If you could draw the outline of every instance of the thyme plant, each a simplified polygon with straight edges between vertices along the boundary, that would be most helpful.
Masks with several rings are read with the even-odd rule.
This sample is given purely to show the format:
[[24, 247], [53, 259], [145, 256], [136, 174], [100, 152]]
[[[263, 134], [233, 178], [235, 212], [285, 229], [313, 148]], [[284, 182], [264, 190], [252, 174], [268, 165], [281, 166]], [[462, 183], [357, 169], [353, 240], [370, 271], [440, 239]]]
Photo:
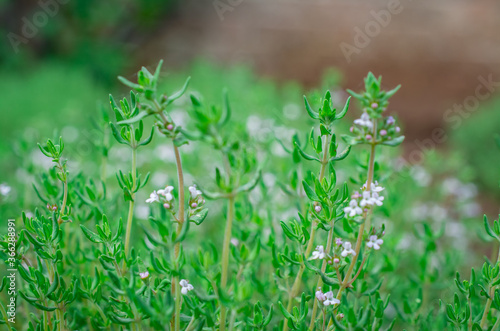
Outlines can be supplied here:
[[[190, 86], [189, 77], [176, 93], [161, 90], [161, 61], [153, 73], [143, 66], [133, 82], [120, 76], [118, 80], [131, 90], [127, 99], [110, 98], [109, 108], [93, 121], [97, 128], [92, 136], [96, 154], [86, 158], [99, 169], [93, 173], [75, 164], [63, 138], [49, 139], [38, 149], [51, 165], [44, 170], [30, 163], [30, 142], [20, 141], [16, 151], [27, 174], [35, 174], [23, 186], [25, 198], [14, 200], [11, 186], [0, 184], [0, 206], [19, 203], [22, 213], [9, 224], [17, 230], [2, 237], [2, 259], [19, 277], [17, 283], [5, 276], [0, 283], [0, 322], [9, 330], [393, 330], [405, 329], [496, 330], [500, 324], [500, 265], [497, 253], [486, 259], [480, 272], [468, 265], [478, 262], [448, 249], [458, 241], [451, 231], [477, 230], [474, 188], [455, 177], [444, 181], [444, 193], [435, 187], [447, 173], [467, 172], [459, 164], [430, 155], [419, 165], [406, 170], [395, 166], [404, 137], [389, 109], [389, 100], [399, 89], [384, 90], [381, 78], [368, 73], [361, 92], [348, 91], [350, 97], [344, 100], [334, 91], [310, 93], [295, 115], [291, 106], [285, 107], [285, 117], [301, 116], [296, 129], [264, 119], [246, 112], [251, 111], [227, 90], [217, 92], [217, 98], [209, 98]], [[485, 216], [483, 240], [500, 244], [500, 222], [490, 223]], [[15, 315], [6, 303], [14, 297]], [[450, 292], [450, 283], [458, 289]]]

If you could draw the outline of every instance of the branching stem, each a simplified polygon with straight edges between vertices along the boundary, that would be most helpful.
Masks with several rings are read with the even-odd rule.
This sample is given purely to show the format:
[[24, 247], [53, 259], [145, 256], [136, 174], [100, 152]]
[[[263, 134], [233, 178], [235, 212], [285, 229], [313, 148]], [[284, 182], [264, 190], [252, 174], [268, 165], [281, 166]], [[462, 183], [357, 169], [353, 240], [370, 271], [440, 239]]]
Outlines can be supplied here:
[[[292, 287], [289, 294], [287, 309], [290, 312], [292, 308], [294, 299], [298, 294], [302, 280], [302, 276], [305, 270], [305, 265], [306, 264], [302, 263], [299, 268], [298, 272]], [[330, 143], [331, 143], [331, 135], [327, 135], [324, 142], [323, 151], [323, 155], [321, 163], [320, 175], [318, 179], [321, 183], [325, 175], [328, 164]], [[311, 225], [310, 236], [309, 240], [306, 247], [305, 255], [306, 259], [311, 253], [312, 249], [314, 245], [314, 241], [316, 233], [316, 222], [313, 221]], [[283, 331], [287, 331], [289, 329], [286, 320], [283, 327]]]

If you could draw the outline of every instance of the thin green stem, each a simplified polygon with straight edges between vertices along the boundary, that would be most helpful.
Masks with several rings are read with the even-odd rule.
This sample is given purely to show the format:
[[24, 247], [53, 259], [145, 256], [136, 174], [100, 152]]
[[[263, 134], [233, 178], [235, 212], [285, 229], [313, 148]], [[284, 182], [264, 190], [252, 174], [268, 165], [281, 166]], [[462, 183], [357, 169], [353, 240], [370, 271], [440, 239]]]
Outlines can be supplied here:
[[232, 331], [234, 330], [234, 326], [236, 318], [236, 310], [233, 309], [231, 312], [231, 314], [229, 326], [228, 331]]
[[7, 328], [8, 326], [9, 331], [13, 331], [13, 329], [11, 325], [10, 324], [7, 313], [3, 305], [3, 304], [0, 303], [0, 308], [5, 321]]
[[[176, 232], [178, 236], [180, 234], [185, 220], [185, 200], [184, 179], [182, 166], [182, 162], [178, 147], [173, 143], [174, 151], [178, 176], [179, 202], [179, 206], [176, 220], [178, 221]], [[172, 322], [171, 320], [172, 326], [176, 331], [180, 330], [181, 295], [180, 290], [179, 279], [173, 275], [172, 280], [172, 293], [175, 297], [175, 312]], [[152, 101], [157, 109], [157, 112], [165, 128], [167, 126], [168, 120], [164, 112], [162, 107], [157, 100]], [[176, 262], [180, 253], [181, 243], [179, 242], [174, 245], [174, 254], [175, 260]]]
[[[129, 202], [129, 206], [127, 222], [126, 231], [125, 244], [124, 248], [125, 256], [128, 256], [129, 252], [130, 238], [132, 227], [134, 208], [135, 198], [135, 194], [134, 192], [136, 188], [136, 171], [137, 153], [135, 148], [132, 148], [132, 171], [131, 169], [132, 177], [132, 186], [131, 199]], [[126, 258], [123, 265], [124, 270], [126, 266]]]
[[[369, 228], [367, 229], [370, 230], [370, 226], [373, 209], [374, 208], [370, 208], [364, 215], [366, 220], [360, 226], [356, 242], [355, 250], [355, 254], [352, 258], [348, 269], [338, 291], [336, 298], [338, 300], [340, 300], [343, 292], [351, 283], [350, 279], [351, 277], [358, 259], [364, 234], [365, 228]], [[377, 127], [376, 121], [373, 126], [372, 142], [371, 143], [370, 156], [368, 170], [366, 188], [367, 191], [370, 191], [371, 187], [374, 177], [374, 168], [376, 147]], [[328, 326], [329, 328], [332, 324], [331, 318]]]
[[500, 330], [500, 314], [497, 318], [497, 319], [495, 323], [492, 328], [492, 330]]
[[65, 180], [63, 183], [63, 189], [64, 191], [63, 200], [59, 215], [58, 222], [60, 225], [62, 222], [62, 217], [65, 211], [67, 202], [68, 194], [68, 185], [67, 178], [65, 178]]
[[190, 321], [185, 330], [186, 331], [190, 331], [192, 329], [195, 319], [194, 315], [193, 315]]
[[[289, 295], [287, 307], [287, 311], [291, 311], [293, 304], [293, 300], [298, 294], [302, 280], [302, 276], [305, 270], [305, 265], [302, 263], [299, 268], [299, 270], [295, 279], [292, 287], [289, 293]], [[319, 178], [318, 178], [321, 183], [325, 175], [328, 163], [329, 151], [331, 140], [331, 135], [327, 135], [324, 142], [323, 151], [323, 156], [321, 162], [321, 166]], [[309, 240], [306, 247], [305, 255], [306, 259], [311, 253], [314, 243], [316, 232], [316, 223], [313, 221], [311, 225], [310, 236]], [[288, 326], [287, 321], [284, 321], [283, 331], [287, 331], [289, 329]]]
[[[103, 320], [106, 325], [108, 322], [107, 318], [101, 307], [95, 302], [94, 303], [94, 304], [99, 314]], [[108, 329], [110, 329], [109, 325], [107, 328]]]
[[58, 308], [57, 307], [56, 312], [57, 326], [57, 330], [59, 331], [63, 331], [64, 329], [64, 321], [61, 310]]
[[[232, 227], [234, 212], [234, 196], [231, 196], [228, 200], [228, 205], [227, 218], [224, 238], [223, 247], [223, 252], [221, 264], [221, 284], [220, 286], [223, 291], [227, 287], [229, 258], [230, 244], [232, 232]], [[220, 309], [220, 315], [219, 330], [224, 331], [226, 328], [226, 320], [227, 310], [225, 306], [221, 304]]]
[[180, 320], [181, 302], [182, 298], [181, 297], [179, 279], [176, 277], [174, 277], [175, 285], [175, 314], [174, 319], [175, 317], [174, 325], [174, 329], [175, 331], [179, 331], [180, 329]]
[[[468, 301], [470, 316], [468, 322], [468, 331], [472, 331], [473, 320], [472, 309], [471, 299], [472, 298], [468, 297]], [[492, 329], [495, 330], [495, 328]]]
[[[184, 180], [182, 162], [178, 147], [174, 144], [174, 151], [176, 162], [178, 177], [179, 200], [179, 204], [177, 217], [178, 221], [177, 228], [177, 235], [179, 235], [182, 229], [185, 218], [185, 201]], [[175, 331], [180, 331], [180, 324], [181, 298], [179, 279], [173, 275], [172, 280], [172, 284], [174, 284], [174, 287], [172, 287], [175, 297], [175, 304], [174, 327]], [[181, 243], [179, 242], [174, 245], [174, 255], [175, 261], [177, 261], [180, 253]]]
[[44, 311], [44, 313], [43, 313], [45, 321], [44, 326], [44, 330], [50, 330], [51, 326], [51, 322], [50, 315], [48, 311]]
[[[330, 254], [332, 248], [334, 231], [333, 233], [333, 226], [332, 226], [328, 233], [328, 235], [326, 251], [327, 254]], [[318, 301], [314, 300], [313, 308], [311, 316], [311, 320], [309, 330], [313, 330], [314, 326], [314, 322], [315, 320], [318, 307]], [[323, 259], [322, 265], [321, 268], [321, 272], [324, 273], [326, 269], [327, 263], [326, 259]], [[323, 284], [323, 280], [322, 280], [321, 276], [318, 276], [318, 279], [317, 283], [316, 288], [320, 288]]]

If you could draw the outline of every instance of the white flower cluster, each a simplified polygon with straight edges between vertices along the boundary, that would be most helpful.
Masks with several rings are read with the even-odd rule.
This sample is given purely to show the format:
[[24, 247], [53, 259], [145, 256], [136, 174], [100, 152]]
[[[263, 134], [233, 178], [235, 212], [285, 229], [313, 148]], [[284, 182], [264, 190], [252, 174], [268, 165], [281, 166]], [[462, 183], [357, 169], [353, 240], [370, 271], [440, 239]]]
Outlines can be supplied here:
[[[337, 248], [334, 250], [336, 251], [335, 256], [339, 256], [337, 254], [345, 258], [349, 255], [356, 256], [356, 251], [352, 248], [352, 244], [349, 242], [343, 242], [340, 238], [336, 238], [336, 244]], [[323, 245], [318, 245], [315, 250], [315, 251], [312, 252], [311, 260], [320, 259], [324, 259], [328, 257], [327, 251], [326, 253]], [[338, 263], [340, 262], [339, 258], [335, 257], [333, 260], [334, 263]], [[342, 246], [342, 251], [340, 251], [340, 250]]]
[[373, 123], [370, 118], [370, 117], [367, 112], [363, 112], [363, 113], [359, 119], [354, 120], [354, 124], [371, 129], [372, 129], [373, 125]]
[[362, 194], [356, 191], [352, 196], [350, 201], [349, 206], [345, 207], [344, 211], [347, 216], [352, 218], [363, 213], [363, 209], [362, 208], [375, 205], [379, 206], [383, 206], [384, 197], [379, 194], [386, 188], [379, 186], [377, 182], [371, 184], [369, 191], [367, 188], [366, 182], [362, 189]]
[[376, 250], [379, 250], [381, 245], [383, 244], [383, 240], [378, 238], [376, 235], [373, 235], [369, 237], [369, 240], [366, 245], [367, 247], [372, 248]]
[[[378, 120], [378, 116], [373, 114], [370, 116], [369, 112], [370, 108], [366, 108], [359, 119], [354, 120], [354, 124], [349, 130], [356, 135], [355, 139], [361, 142], [366, 143], [381, 142], [391, 140], [397, 136], [399, 136], [400, 128], [396, 126], [396, 122], [394, 118], [390, 116], [382, 120]], [[375, 101], [371, 106], [371, 108], [376, 114], [379, 106]], [[377, 132], [373, 131], [377, 123]], [[384, 107], [381, 111], [385, 111]]]
[[315, 251], [313, 251], [311, 259], [324, 259], [326, 256], [323, 245], [318, 245], [320, 246], [317, 246]]
[[195, 209], [199, 207], [205, 203], [205, 201], [203, 197], [202, 198], [202, 193], [201, 191], [197, 189], [196, 185], [193, 185], [189, 187], [190, 197], [189, 206], [193, 209]]
[[181, 287], [181, 292], [184, 296], [185, 295], [190, 291], [194, 289], [194, 287], [190, 284], [189, 284], [188, 280], [182, 279], [179, 283], [179, 284]]
[[318, 289], [315, 294], [316, 297], [318, 301], [320, 301], [324, 306], [335, 305], [340, 303], [340, 300], [336, 299], [332, 291], [329, 291], [325, 293], [322, 292], [320, 287], [318, 287]]
[[348, 257], [346, 256], [351, 255], [356, 256], [356, 252], [352, 249], [352, 244], [349, 242], [345, 242], [342, 244], [344, 248], [341, 254], [342, 257]]
[[[172, 209], [173, 205], [172, 203], [174, 199], [173, 191], [175, 187], [171, 186], [166, 186], [164, 189], [156, 190], [151, 193], [149, 198], [146, 199], [146, 203], [151, 203], [158, 202], [163, 203], [163, 206], [167, 209]], [[202, 196], [202, 192], [196, 188], [196, 184], [189, 187], [190, 196], [189, 205], [193, 210], [205, 203], [205, 201]]]
[[146, 199], [146, 203], [163, 202], [165, 208], [170, 209], [173, 207], [172, 202], [174, 198], [172, 192], [175, 188], [172, 186], [168, 186], [163, 189], [153, 191], [148, 199]]

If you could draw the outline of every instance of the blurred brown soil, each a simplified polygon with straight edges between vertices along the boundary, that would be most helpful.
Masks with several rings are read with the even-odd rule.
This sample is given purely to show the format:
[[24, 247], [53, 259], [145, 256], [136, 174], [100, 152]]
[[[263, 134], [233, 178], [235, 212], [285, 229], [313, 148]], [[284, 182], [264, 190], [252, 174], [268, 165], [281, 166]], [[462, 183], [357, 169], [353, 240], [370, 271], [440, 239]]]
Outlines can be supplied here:
[[326, 68], [337, 67], [343, 74], [342, 87], [358, 90], [362, 88], [362, 79], [369, 70], [383, 77], [383, 83], [388, 89], [402, 83], [403, 87], [393, 99], [391, 107], [404, 123], [409, 142], [430, 137], [432, 129], [443, 125], [443, 112], [457, 103], [462, 103], [466, 96], [474, 95], [479, 76], [487, 77], [491, 74], [500, 81], [500, 1], [492, 0], [473, 1], [463, 0], [401, 0], [401, 13], [391, 15], [389, 23], [370, 39], [370, 43], [357, 54], [353, 54], [349, 64], [340, 48], [342, 42], [353, 45], [357, 27], [364, 30], [368, 22], [376, 22], [372, 13], [387, 9], [389, 0], [220, 0], [214, 4], [228, 4], [221, 20], [212, 1], [188, 0], [182, 6], [180, 13], [139, 50], [143, 57], [139, 60], [148, 63], [162, 56], [170, 67], [179, 66], [194, 58], [210, 58], [222, 64], [248, 62], [261, 74], [281, 81], [296, 80], [308, 87], [317, 87]]

